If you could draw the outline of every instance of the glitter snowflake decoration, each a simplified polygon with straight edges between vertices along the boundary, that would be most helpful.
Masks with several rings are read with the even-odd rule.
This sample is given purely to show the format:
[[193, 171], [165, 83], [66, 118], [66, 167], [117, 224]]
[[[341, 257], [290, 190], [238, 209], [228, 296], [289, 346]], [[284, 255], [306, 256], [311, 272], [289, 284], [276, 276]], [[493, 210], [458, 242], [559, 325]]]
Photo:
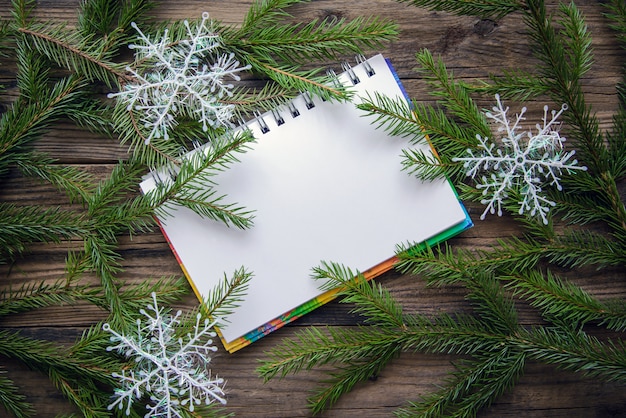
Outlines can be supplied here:
[[144, 141], [148, 143], [155, 138], [169, 139], [169, 133], [177, 124], [177, 117], [183, 116], [193, 118], [199, 122], [205, 132], [211, 127], [230, 126], [230, 120], [233, 116], [234, 106], [223, 102], [223, 98], [233, 95], [234, 84], [226, 82], [226, 77], [237, 81], [241, 79], [238, 73], [248, 70], [251, 66], [241, 66], [232, 53], [220, 53], [220, 40], [218, 35], [211, 31], [209, 13], [203, 13], [201, 22], [194, 24], [184, 21], [187, 38], [179, 40], [171, 40], [167, 28], [159, 40], [152, 40], [139, 29], [136, 24], [132, 23], [133, 28], [138, 32], [139, 43], [128, 46], [135, 51], [136, 69], [126, 67], [137, 82], [127, 83], [123, 91], [109, 94], [110, 99], [114, 97], [126, 104], [129, 111], [135, 111], [142, 115], [141, 123], [148, 131]]
[[553, 186], [562, 191], [560, 177], [563, 171], [586, 170], [585, 166], [579, 166], [573, 157], [575, 150], [565, 151], [562, 146], [565, 138], [560, 135], [558, 118], [567, 108], [566, 104], [558, 111], [549, 111], [548, 106], [544, 106], [543, 124], [536, 124], [536, 132], [520, 130], [520, 123], [524, 120], [525, 106], [512, 122], [507, 115], [509, 108], [503, 107], [500, 97], [496, 95], [497, 106], [493, 106], [493, 112], [486, 112], [486, 117], [494, 121], [498, 126], [497, 131], [503, 133], [500, 147], [494, 142], [477, 134], [478, 152], [468, 149], [469, 157], [456, 158], [452, 161], [463, 161], [466, 174], [474, 179], [480, 175], [480, 181], [476, 185], [484, 197], [480, 202], [487, 206], [480, 218], [484, 219], [487, 213], [502, 215], [502, 204], [510, 195], [512, 190], [517, 190], [523, 199], [519, 204], [519, 215], [529, 211], [531, 216], [540, 216], [543, 223], [548, 224], [547, 213], [556, 204], [544, 195], [544, 186]]
[[130, 415], [133, 402], [147, 395], [150, 401], [147, 407], [146, 417], [182, 417], [181, 411], [183, 407], [192, 412], [203, 402], [206, 406], [216, 401], [225, 404], [224, 379], [213, 377], [207, 367], [211, 360], [210, 354], [218, 349], [212, 345], [212, 340], [216, 335], [212, 327], [216, 324], [206, 320], [201, 323], [201, 315], [198, 315], [192, 332], [188, 333], [185, 339], [176, 337], [175, 330], [180, 323], [180, 310], [173, 316], [164, 312], [157, 304], [156, 295], [152, 293], [154, 303], [139, 311], [145, 318], [137, 320], [135, 335], [126, 335], [114, 331], [108, 323], [103, 325], [103, 329], [111, 334], [110, 340], [116, 344], [108, 347], [106, 351], [116, 351], [129, 359], [134, 359], [134, 367], [112, 375], [120, 381], [121, 387], [115, 391], [112, 403], [108, 406], [109, 410], [116, 408], [122, 409], [126, 406], [126, 415]]

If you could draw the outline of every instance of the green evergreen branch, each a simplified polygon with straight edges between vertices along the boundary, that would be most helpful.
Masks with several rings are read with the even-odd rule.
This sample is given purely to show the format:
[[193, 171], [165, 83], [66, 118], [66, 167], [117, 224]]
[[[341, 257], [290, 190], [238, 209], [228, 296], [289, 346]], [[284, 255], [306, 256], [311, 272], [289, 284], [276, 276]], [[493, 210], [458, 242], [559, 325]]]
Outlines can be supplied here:
[[525, 6], [524, 2], [520, 0], [465, 0], [461, 1], [455, 0], [397, 0], [403, 3], [410, 3], [418, 7], [423, 7], [435, 11], [443, 11], [461, 15], [468, 15], [486, 18], [490, 17], [495, 19], [499, 19], [515, 11], [524, 10]]
[[216, 191], [213, 187], [213, 177], [216, 173], [225, 169], [231, 164], [237, 161], [235, 153], [246, 152], [249, 143], [252, 139], [249, 132], [241, 132], [232, 137], [227, 137], [213, 143], [211, 147], [207, 147], [197, 152], [192, 153], [181, 161], [173, 180], [161, 182], [147, 195], [158, 214], [167, 217], [174, 204], [182, 205], [207, 218], [218, 220], [242, 228], [250, 226], [252, 218], [250, 211], [234, 204], [221, 204], [225, 196], [220, 195], [216, 197]]
[[378, 128], [384, 129], [390, 134], [409, 138], [411, 142], [415, 144], [426, 141], [439, 152], [436, 156], [431, 153], [415, 149], [403, 149], [404, 158], [402, 164], [407, 172], [423, 180], [429, 181], [449, 175], [455, 178], [461, 173], [462, 165], [451, 160], [452, 156], [459, 156], [475, 143], [475, 134], [453, 122], [449, 120], [441, 110], [435, 110], [415, 102], [409, 104], [403, 99], [393, 99], [377, 94], [373, 97], [366, 97], [357, 107], [373, 118]]
[[115, 54], [119, 51], [121, 45], [127, 43], [131, 36], [131, 22], [139, 23], [148, 19], [148, 12], [156, 5], [152, 2], [147, 0], [129, 0], [125, 1], [120, 4], [113, 4], [109, 1], [93, 0], [88, 0], [83, 2], [79, 11], [77, 28], [84, 37], [94, 36], [98, 38], [103, 38], [105, 42], [102, 46], [101, 51], [102, 56], [111, 56]]
[[396, 333], [387, 331], [374, 327], [367, 327], [360, 327], [356, 330], [346, 329], [339, 330], [331, 328], [322, 329], [311, 327], [300, 332], [291, 340], [286, 340], [269, 351], [267, 360], [263, 360], [257, 371], [267, 381], [276, 376], [285, 376], [290, 373], [296, 373], [302, 370], [308, 370], [316, 366], [338, 363], [345, 363], [349, 364], [371, 358], [376, 358], [376, 353], [382, 353], [391, 345], [400, 345], [407, 337]]
[[428, 50], [422, 50], [416, 56], [418, 62], [422, 68], [421, 72], [426, 74], [424, 75], [427, 81], [433, 88], [430, 94], [440, 100], [447, 110], [453, 115], [457, 117], [463, 122], [471, 126], [474, 131], [474, 135], [480, 135], [483, 137], [491, 137], [491, 132], [484, 115], [471, 98], [467, 87], [463, 84], [455, 81], [452, 74], [448, 72], [445, 65], [441, 59], [436, 60]]
[[356, 107], [364, 112], [373, 119], [372, 123], [378, 128], [385, 130], [389, 135], [409, 138], [412, 143], [423, 143], [425, 140], [424, 131], [412, 110], [414, 103], [408, 103], [406, 99], [402, 98], [390, 98], [377, 92], [373, 96], [368, 93]]
[[252, 273], [248, 272], [242, 267], [234, 272], [229, 280], [227, 276], [205, 296], [201, 304], [200, 311], [208, 317], [217, 319], [221, 322], [228, 322], [228, 317], [239, 304], [247, 291], [249, 283], [252, 277]]
[[561, 279], [549, 271], [543, 274], [537, 271], [531, 270], [500, 277], [507, 282], [506, 287], [513, 290], [514, 294], [529, 301], [533, 307], [539, 309], [544, 317], [563, 321], [567, 323], [583, 325], [591, 321], [605, 325], [610, 329], [622, 331], [626, 328], [626, 308], [623, 304], [611, 306], [600, 301], [578, 286]]
[[557, 265], [570, 268], [575, 268], [583, 266], [594, 266], [599, 269], [609, 266], [618, 266], [626, 264], [626, 254], [624, 251], [624, 247], [617, 242], [602, 235], [586, 230], [579, 231], [575, 230], [569, 230], [560, 235], [556, 236], [553, 242], [543, 248], [545, 251], [544, 256], [546, 260]]
[[85, 300], [90, 298], [98, 291], [84, 286], [68, 286], [66, 282], [63, 280], [51, 284], [44, 282], [30, 284], [26, 284], [17, 289], [10, 288], [0, 292], [0, 316], [18, 313], [56, 305], [71, 305], [80, 300]]
[[335, 86], [332, 82], [332, 77], [325, 75], [321, 76], [317, 76], [319, 69], [304, 71], [299, 71], [297, 66], [279, 66], [262, 61], [254, 57], [249, 57], [248, 60], [254, 70], [267, 76], [274, 81], [285, 90], [295, 92], [305, 91], [310, 93], [315, 96], [328, 100], [344, 100], [348, 97], [346, 89], [342, 86]]
[[16, 418], [28, 418], [34, 414], [34, 407], [27, 401], [25, 396], [19, 392], [19, 388], [14, 384], [12, 380], [5, 376], [6, 371], [0, 368], [0, 403], [6, 410], [9, 413]]
[[324, 290], [340, 289], [341, 302], [355, 304], [352, 313], [362, 315], [373, 325], [384, 327], [403, 328], [404, 324], [402, 308], [395, 301], [387, 290], [378, 284], [370, 284], [361, 273], [356, 273], [347, 267], [337, 263], [329, 262], [323, 262], [320, 266], [314, 268], [312, 276], [315, 280], [323, 282], [320, 288]]
[[441, 390], [428, 394], [419, 402], [409, 402], [409, 405], [396, 411], [396, 417], [406, 418], [418, 416], [423, 418], [448, 417], [462, 417], [475, 416], [479, 409], [489, 405], [496, 399], [515, 384], [523, 372], [526, 361], [526, 355], [522, 352], [505, 347], [490, 353], [486, 353], [475, 360], [469, 360], [462, 362], [458, 368], [447, 380]]
[[124, 312], [124, 307], [120, 298], [120, 290], [122, 283], [116, 277], [117, 273], [122, 272], [121, 259], [120, 254], [115, 251], [115, 243], [110, 243], [107, 239], [100, 236], [96, 232], [84, 238], [84, 261], [89, 271], [93, 271], [100, 280], [104, 293], [109, 305], [109, 309], [115, 319], [122, 319], [125, 317]]
[[29, 245], [35, 242], [44, 242], [55, 243], [78, 236], [86, 232], [87, 228], [80, 216], [68, 211], [64, 211], [59, 208], [44, 208], [29, 206], [19, 207], [12, 204], [0, 202], [0, 249], [0, 259], [11, 259], [25, 251]]
[[4, 343], [0, 345], [0, 354], [4, 356], [17, 359], [28, 365], [34, 369], [44, 372], [48, 372], [54, 370], [65, 375], [80, 376], [87, 380], [90, 379], [111, 384], [113, 383], [113, 379], [107, 370], [103, 370], [96, 364], [91, 364], [88, 359], [80, 359], [67, 356], [66, 351], [56, 345], [49, 342], [37, 340], [22, 336], [20, 333], [6, 330], [0, 330], [0, 340]]
[[531, 358], [553, 364], [563, 369], [576, 371], [592, 377], [601, 377], [609, 381], [625, 382], [626, 378], [626, 350], [621, 341], [609, 341], [605, 343], [577, 329], [567, 329], [564, 324], [558, 328], [550, 327], [533, 328], [515, 339], [515, 343], [526, 351]]
[[[12, 27], [11, 29], [9, 21], [0, 21], [0, 57], [5, 57], [9, 56], [3, 51], [9, 48], [8, 44], [10, 39], [13, 34]], [[0, 88], [2, 87], [0, 84]]]
[[306, 0], [268, 0], [266, 1], [259, 1], [253, 2], [245, 16], [240, 29], [241, 33], [251, 33], [260, 28], [274, 26], [280, 23], [285, 18], [290, 16], [290, 14], [284, 10], [291, 6], [307, 2]]
[[[129, 80], [129, 76], [124, 72], [124, 66], [113, 62], [109, 62], [102, 59], [102, 53], [96, 39], [86, 39], [79, 37], [80, 33], [75, 33], [74, 37], [70, 37], [71, 32], [62, 27], [39, 26], [31, 28], [19, 28], [19, 32], [27, 36], [32, 47], [60, 66], [68, 69], [92, 82], [97, 80], [105, 83], [110, 87], [116, 86], [117, 80]], [[90, 50], [85, 50], [79, 42], [90, 46]]]
[[541, 96], [547, 95], [551, 87], [549, 84], [541, 82], [534, 75], [518, 70], [505, 70], [499, 75], [490, 75], [490, 82], [468, 87], [468, 89], [475, 93], [488, 95], [492, 97], [498, 94], [502, 97], [522, 102]]
[[36, 0], [11, 0], [11, 6], [12, 4], [11, 12], [13, 19], [18, 26], [26, 26], [30, 19], [30, 15], [36, 4]]
[[21, 99], [28, 103], [37, 101], [39, 97], [49, 95], [49, 86], [50, 82], [49, 73], [50, 72], [46, 61], [35, 53], [21, 38], [17, 38], [15, 43], [16, 45], [16, 54], [18, 69], [16, 76], [17, 83], [20, 93], [17, 103], [19, 105]]
[[607, 9], [606, 16], [614, 22], [614, 23], [609, 26], [616, 31], [619, 40], [625, 48], [626, 46], [626, 5], [619, 0], [611, 0], [603, 5]]
[[357, 384], [377, 377], [388, 363], [400, 354], [400, 345], [389, 344], [376, 352], [371, 357], [361, 361], [352, 361], [337, 366], [338, 371], [329, 373], [329, 377], [321, 382], [324, 386], [317, 389], [308, 399], [308, 404], [313, 414], [318, 414], [331, 407], [338, 401], [340, 397], [354, 388]]
[[238, 91], [234, 92], [233, 97], [226, 98], [224, 103], [231, 104], [235, 106], [238, 119], [247, 120], [255, 112], [266, 112], [275, 109], [291, 100], [295, 97], [295, 93], [287, 91], [280, 85], [272, 83], [267, 83], [258, 91]]
[[573, 133], [573, 137], [585, 163], [603, 184], [597, 191], [606, 194], [606, 200], [610, 202], [612, 210], [611, 223], [621, 230], [626, 230], [626, 210], [616, 189], [614, 176], [609, 170], [608, 162], [612, 160], [607, 153], [602, 136], [599, 132], [599, 124], [597, 118], [586, 104], [579, 76], [591, 65], [591, 41], [584, 25], [583, 17], [574, 4], [560, 6], [563, 17], [561, 21], [565, 27], [563, 36], [557, 33], [551, 22], [541, 1], [533, 0], [528, 2], [529, 10], [525, 20], [530, 29], [530, 38], [540, 46], [536, 53], [544, 64], [541, 69], [542, 74], [554, 87], [551, 94], [555, 100], [569, 104], [569, 110], [565, 114], [565, 118]]
[[39, 137], [49, 125], [61, 117], [72, 108], [77, 95], [77, 89], [84, 85], [82, 80], [70, 77], [58, 82], [48, 94], [44, 95], [38, 100], [26, 104], [19, 100], [6, 112], [0, 118], [0, 156], [0, 176], [7, 171], [9, 165], [13, 163], [16, 154], [24, 151], [25, 147]]
[[224, 41], [226, 46], [242, 56], [254, 56], [271, 65], [276, 65], [280, 63], [289, 63], [295, 65], [305, 65], [323, 59], [333, 59], [350, 54], [362, 54], [364, 50], [380, 48], [385, 42], [392, 40], [397, 36], [398, 32], [397, 26], [392, 22], [378, 18], [366, 18], [358, 17], [350, 21], [343, 19], [336, 21], [325, 20], [321, 21], [316, 19], [304, 24], [278, 24], [259, 26], [252, 26], [245, 23], [239, 31], [226, 32]]
[[481, 319], [485, 328], [503, 334], [509, 334], [515, 332], [519, 326], [516, 308], [512, 299], [502, 291], [499, 278], [489, 273], [479, 271], [475, 273], [472, 278], [464, 283], [465, 287], [470, 291], [465, 298], [470, 300], [476, 313]]
[[76, 382], [76, 377], [70, 376], [53, 369], [48, 372], [50, 380], [60, 391], [81, 413], [83, 417], [98, 418], [106, 418], [111, 416], [111, 412], [105, 406], [108, 400], [109, 394], [89, 381]]
[[37, 177], [55, 186], [61, 191], [67, 194], [72, 204], [76, 200], [81, 203], [85, 203], [88, 197], [93, 191], [93, 176], [86, 172], [82, 171], [75, 167], [59, 165], [55, 160], [41, 153], [33, 152], [20, 154], [15, 156], [15, 163], [25, 176]]

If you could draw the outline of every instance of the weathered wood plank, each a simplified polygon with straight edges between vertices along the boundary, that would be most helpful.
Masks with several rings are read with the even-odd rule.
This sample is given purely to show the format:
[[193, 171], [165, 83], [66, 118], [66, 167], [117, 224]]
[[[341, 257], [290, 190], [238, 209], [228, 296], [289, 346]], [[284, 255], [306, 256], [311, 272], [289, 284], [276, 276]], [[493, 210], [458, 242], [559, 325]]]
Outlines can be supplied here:
[[[424, 80], [414, 70], [416, 52], [425, 47], [440, 56], [458, 79], [470, 82], [510, 68], [531, 69], [536, 62], [518, 15], [509, 16], [497, 21], [455, 17], [449, 14], [430, 12], [390, 0], [320, 0], [293, 7], [293, 20], [352, 18], [362, 15], [375, 15], [394, 20], [400, 25], [401, 37], [381, 51], [392, 60], [410, 95], [420, 101], [433, 103]], [[333, 302], [234, 355], [219, 353], [213, 369], [228, 380], [229, 410], [243, 417], [288, 417], [307, 416], [306, 399], [322, 375], [318, 370], [264, 384], [253, 372], [266, 351], [305, 326], [354, 326], [360, 319], [349, 313], [349, 306]], [[549, 366], [531, 363], [517, 386], [481, 415], [485, 417], [556, 417], [623, 416], [626, 412], [622, 386], [584, 378], [577, 374], [555, 370]], [[360, 386], [322, 417], [389, 417], [394, 409], [430, 390], [443, 381], [455, 358], [435, 355], [405, 354], [396, 360], [375, 379]], [[616, 44], [598, 1], [575, 1], [587, 18], [588, 29], [593, 33], [596, 63], [584, 80], [587, 99], [597, 113], [603, 129], [608, 128], [617, 102], [614, 85], [619, 79], [626, 54]], [[67, 123], [59, 123], [34, 145], [65, 164], [74, 164], [102, 179], [117, 161], [126, 157], [126, 147], [111, 139], [103, 139]], [[0, 319], [0, 328], [18, 329], [26, 335], [66, 345], [75, 340], [85, 328], [103, 320], [106, 313], [86, 303], [75, 306], [60, 306]], [[161, 234], [156, 231], [132, 237], [120, 237], [120, 250], [124, 258], [122, 280], [135, 283], [163, 276], [180, 276], [181, 271]], [[427, 314], [470, 310], [462, 288], [428, 288], [419, 277], [390, 273], [380, 278], [409, 312]], [[34, 245], [30, 252], [13, 264], [0, 267], [0, 290], [43, 281], [55, 281], [63, 278], [65, 258], [69, 249], [80, 248], [80, 241], [54, 245]], [[176, 0], [163, 2], [151, 13], [158, 19], [197, 18], [204, 11], [228, 24], [240, 24], [252, 0], [221, 1]], [[11, 360], [0, 360], [37, 408], [37, 417], [49, 417], [72, 410], [43, 375]], [[519, 230], [508, 218], [477, 221], [482, 209], [479, 205], [468, 205], [477, 226], [449, 242], [454, 248], [476, 250], [492, 248], [499, 239], [519, 234]], [[22, 204], [68, 205], [67, 198], [53, 188], [12, 173], [0, 182], [0, 200]], [[561, 272], [600, 298], [626, 298], [626, 287], [622, 271], [609, 271], [600, 275], [592, 271]], [[78, 0], [39, 0], [33, 17], [75, 25]], [[1, 113], [18, 94], [14, 78], [15, 63], [4, 61], [0, 65], [0, 84], [7, 88], [0, 98]], [[532, 308], [520, 303], [518, 307], [521, 321], [529, 325], [541, 323]], [[9, 17], [10, 1], [0, 0], [0, 20]], [[530, 118], [540, 114], [543, 101], [528, 104]], [[193, 307], [197, 301], [190, 294], [179, 307]], [[478, 102], [480, 106], [489, 107], [492, 101], [485, 99]], [[86, 277], [84, 282], [96, 284], [98, 279]]]

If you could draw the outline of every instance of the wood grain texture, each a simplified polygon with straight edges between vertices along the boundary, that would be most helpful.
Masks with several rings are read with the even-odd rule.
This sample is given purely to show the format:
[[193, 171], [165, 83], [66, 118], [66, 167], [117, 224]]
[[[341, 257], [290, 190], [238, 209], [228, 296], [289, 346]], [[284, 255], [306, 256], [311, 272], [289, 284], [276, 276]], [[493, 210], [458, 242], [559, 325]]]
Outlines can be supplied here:
[[[535, 62], [519, 15], [512, 15], [496, 21], [431, 12], [391, 0], [318, 0], [292, 8], [291, 12], [295, 21], [329, 18], [353, 18], [364, 15], [376, 15], [396, 21], [401, 27], [401, 37], [381, 51], [391, 59], [409, 94], [421, 102], [432, 103], [424, 82], [415, 71], [415, 53], [424, 47], [440, 55], [457, 78], [470, 82], [510, 68], [531, 68]], [[255, 375], [255, 369], [267, 350], [305, 326], [354, 326], [360, 322], [344, 304], [332, 302], [279, 331], [232, 355], [220, 353], [212, 368], [228, 381], [228, 409], [239, 417], [310, 417], [305, 400], [322, 375], [318, 370], [264, 383]], [[486, 417], [595, 417], [626, 416], [625, 388], [532, 362], [517, 386], [479, 416]], [[454, 357], [406, 353], [395, 360], [376, 379], [360, 385], [322, 417], [388, 417], [408, 400], [417, 398], [435, 387], [453, 367]], [[614, 88], [624, 64], [625, 53], [618, 47], [597, 0], [575, 1], [585, 15], [594, 40], [595, 65], [583, 82], [588, 101], [596, 112], [603, 128], [609, 126], [617, 101]], [[126, 158], [126, 149], [114, 140], [97, 137], [67, 122], [56, 125], [34, 146], [67, 164], [72, 164], [98, 176], [105, 176], [119, 159]], [[18, 329], [26, 335], [65, 344], [73, 342], [85, 328], [103, 319], [106, 315], [96, 307], [86, 305], [60, 306], [0, 319], [0, 328]], [[134, 283], [182, 274], [161, 233], [157, 230], [132, 237], [119, 237], [124, 269], [119, 279]], [[380, 278], [409, 312], [430, 313], [468, 310], [462, 288], [429, 288], [417, 277], [391, 272]], [[0, 288], [63, 278], [67, 250], [80, 247], [79, 241], [54, 245], [37, 245], [25, 256], [9, 266], [0, 266]], [[35, 405], [38, 417], [49, 417], [72, 410], [45, 376], [9, 359], [0, 358], [0, 363]], [[223, 22], [238, 25], [252, 1], [194, 0], [165, 0], [152, 12], [157, 19], [195, 18], [205, 11]], [[480, 206], [469, 203], [468, 207], [477, 224], [474, 228], [449, 241], [452, 246], [469, 249], [489, 249], [501, 238], [520, 234], [519, 229], [507, 218], [479, 222]], [[22, 204], [67, 205], [67, 201], [52, 188], [12, 172], [0, 182], [0, 200]], [[599, 275], [594, 271], [578, 270], [563, 273], [600, 298], [626, 298], [624, 271], [609, 271]], [[38, 0], [35, 14], [37, 18], [74, 25], [78, 0]], [[17, 94], [14, 77], [15, 64], [6, 60], [0, 63], [0, 84], [8, 88], [0, 97], [0, 113]], [[524, 324], [540, 324], [531, 307], [519, 305], [520, 317]], [[9, 17], [10, 1], [0, 0], [0, 19]], [[529, 117], [538, 116], [542, 105], [529, 103]], [[191, 295], [180, 303], [180, 307], [191, 307], [197, 302]], [[86, 277], [84, 281], [96, 284], [95, 278]]]

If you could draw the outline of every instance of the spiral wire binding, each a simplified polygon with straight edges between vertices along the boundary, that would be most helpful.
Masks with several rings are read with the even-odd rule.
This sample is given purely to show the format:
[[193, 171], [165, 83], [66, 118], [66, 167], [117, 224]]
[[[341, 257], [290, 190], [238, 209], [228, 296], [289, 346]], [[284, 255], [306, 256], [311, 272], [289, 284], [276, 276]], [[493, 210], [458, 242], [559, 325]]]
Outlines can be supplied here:
[[271, 112], [274, 118], [277, 125], [278, 126], [280, 126], [285, 123], [285, 121], [281, 114], [275, 109], [272, 109]]
[[360, 83], [360, 80], [352, 68], [352, 67], [348, 62], [344, 62], [341, 64], [343, 71], [347, 74], [351, 81], [353, 85]]
[[302, 96], [305, 102], [306, 108], [309, 110], [315, 107], [315, 104], [310, 96], [308, 92], [304, 91], [306, 92], [302, 92]]
[[300, 116], [300, 112], [299, 111], [292, 102], [289, 102], [287, 106], [290, 113], [294, 118]]
[[270, 131], [269, 127], [263, 118], [257, 110], [255, 113], [256, 114], [256, 118], [255, 119], [259, 125], [262, 133], [264, 134], [269, 132]]
[[364, 55], [360, 54], [356, 55], [356, 59], [357, 63], [362, 65], [365, 69], [368, 76], [369, 77], [373, 77], [371, 76], [375, 75], [375, 71], [371, 65], [369, 63]]

